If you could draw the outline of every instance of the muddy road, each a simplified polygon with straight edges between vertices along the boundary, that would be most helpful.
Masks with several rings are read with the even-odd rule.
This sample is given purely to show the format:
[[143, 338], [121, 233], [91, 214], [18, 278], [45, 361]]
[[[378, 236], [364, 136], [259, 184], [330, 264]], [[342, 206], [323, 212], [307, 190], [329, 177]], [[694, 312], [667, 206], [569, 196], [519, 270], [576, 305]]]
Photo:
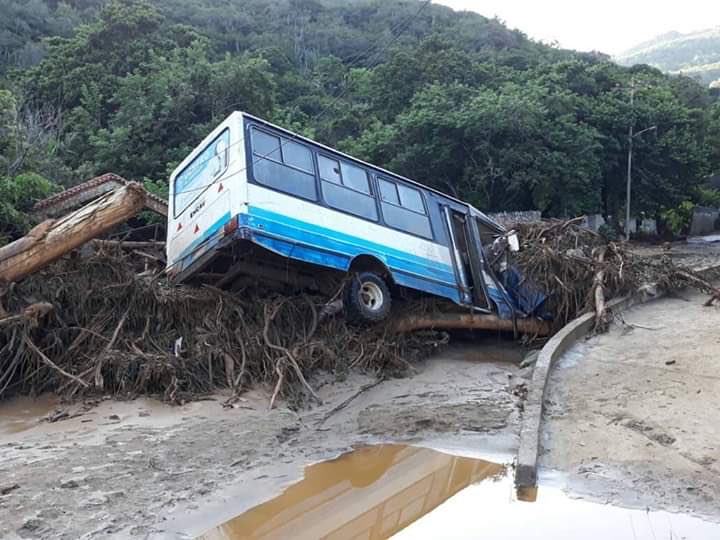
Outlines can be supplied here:
[[[414, 366], [409, 377], [378, 382], [372, 377], [353, 373], [343, 380], [327, 375], [312, 381], [324, 401], [322, 406], [292, 411], [285, 402], [269, 412], [270, 388], [258, 387], [227, 408], [225, 394], [175, 408], [149, 399], [65, 405], [48, 396], [4, 402], [0, 408], [0, 538], [178, 538], [235, 539], [247, 530], [288, 532], [307, 527], [330, 538], [349, 538], [352, 531], [378, 539], [396, 532], [398, 538], [577, 538], [579, 530], [588, 539], [720, 538], [720, 433], [716, 422], [720, 377], [718, 362], [720, 307], [702, 308], [703, 295], [685, 292], [631, 309], [617, 317], [609, 333], [579, 343], [558, 362], [547, 388], [539, 491], [522, 496], [537, 501], [523, 504], [513, 492], [512, 468], [525, 392], [533, 368], [519, 368], [525, 349], [496, 339], [451, 348]], [[44, 415], [61, 418], [55, 422], [37, 422]]]
[[718, 421], [718, 397], [720, 390], [720, 306], [702, 307], [706, 296], [686, 291], [666, 298], [630, 309], [617, 318], [609, 333], [578, 344], [561, 359], [552, 373], [546, 395], [546, 413], [544, 418], [542, 467], [566, 472], [568, 490], [589, 498], [637, 508], [659, 508], [675, 512], [687, 512], [720, 521], [720, 425]]
[[335, 457], [357, 445], [381, 442], [403, 442], [449, 450], [472, 449], [497, 463], [510, 463], [516, 444], [523, 386], [531, 370], [517, 367], [525, 351], [512, 344], [491, 340], [479, 346], [450, 348], [443, 354], [414, 366], [416, 372], [407, 378], [386, 380], [344, 403], [375, 378], [354, 374], [343, 382], [314, 380], [325, 404], [304, 411], [292, 411], [283, 404], [268, 412], [270, 389], [258, 389], [246, 394], [233, 408], [222, 408], [225, 396], [172, 408], [144, 398], [129, 402], [105, 401], [85, 412], [79, 405], [68, 408], [71, 418], [52, 423], [37, 423], [38, 414], [47, 412], [32, 406], [23, 418], [23, 403], [5, 404], [14, 414], [4, 414], [0, 434], [0, 489], [7, 492], [0, 496], [0, 538], [187, 538], [199, 535], [278, 493], [284, 487], [301, 478], [307, 464]]

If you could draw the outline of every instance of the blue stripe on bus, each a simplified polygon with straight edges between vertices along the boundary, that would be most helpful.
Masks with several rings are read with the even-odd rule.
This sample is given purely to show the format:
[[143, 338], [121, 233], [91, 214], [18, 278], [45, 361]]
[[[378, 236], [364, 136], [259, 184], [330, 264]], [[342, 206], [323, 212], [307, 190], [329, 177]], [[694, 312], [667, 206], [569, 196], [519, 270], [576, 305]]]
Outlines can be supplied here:
[[423, 279], [413, 275], [406, 274], [400, 271], [396, 271], [393, 275], [394, 280], [398, 285], [422, 291], [439, 296], [447, 298], [457, 303], [462, 304], [462, 299], [459, 289], [453, 285], [447, 285]]
[[316, 248], [299, 244], [291, 240], [285, 240], [265, 235], [257, 231], [252, 237], [253, 242], [283, 256], [341, 270], [346, 270], [349, 264], [350, 258], [344, 255], [327, 252]]
[[[271, 237], [256, 231], [252, 236], [253, 242], [283, 256], [341, 270], [347, 270], [352, 257], [325, 251], [321, 249], [299, 244], [295, 242]], [[407, 287], [448, 298], [461, 304], [461, 296], [457, 287], [421, 277], [396, 269], [392, 272], [394, 281], [399, 285]]]
[[384, 262], [391, 271], [400, 270], [420, 277], [425, 276], [433, 280], [443, 282], [455, 287], [455, 276], [451, 266], [434, 260], [415, 255], [371, 241], [285, 216], [281, 214], [251, 206], [247, 223], [253, 229], [266, 232], [276, 237], [292, 239], [306, 246], [316, 247], [334, 254], [345, 256], [347, 263], [343, 266], [332, 266], [341, 269], [346, 270], [351, 259], [358, 255], [367, 254], [375, 256]]
[[[384, 261], [392, 273], [396, 284], [451, 299], [456, 302], [462, 301], [451, 266], [356, 237], [328, 229], [255, 207], [250, 207], [251, 215], [239, 214], [240, 226], [250, 226], [256, 233], [251, 240], [257, 244], [287, 257], [340, 270], [347, 270], [353, 257], [362, 254], [373, 255]], [[179, 271], [188, 267], [201, 255], [213, 247], [222, 236], [217, 234], [230, 219], [231, 215], [228, 211], [202, 234], [183, 250], [176, 260], [181, 261]]]

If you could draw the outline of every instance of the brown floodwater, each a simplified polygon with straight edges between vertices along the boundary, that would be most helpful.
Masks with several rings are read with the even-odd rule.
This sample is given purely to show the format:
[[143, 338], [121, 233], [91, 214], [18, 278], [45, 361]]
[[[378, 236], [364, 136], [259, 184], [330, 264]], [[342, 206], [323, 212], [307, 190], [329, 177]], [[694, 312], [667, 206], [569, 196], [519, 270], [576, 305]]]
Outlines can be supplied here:
[[49, 393], [38, 397], [21, 397], [15, 398], [2, 402], [0, 409], [0, 435], [16, 433], [28, 430], [38, 425], [43, 417], [54, 411], [58, 403], [58, 399]]
[[360, 448], [336, 459], [306, 467], [303, 480], [291, 486], [279, 496], [255, 507], [202, 536], [204, 540], [227, 539], [313, 538], [336, 539], [358, 538], [375, 539], [387, 538], [440, 505], [449, 498], [472, 483], [503, 474], [505, 469], [503, 465], [475, 459], [455, 456], [426, 449], [401, 445], [379, 445]]
[[403, 540], [438, 539], [546, 540], [605, 539], [651, 540], [664, 539], [702, 540], [720, 537], [720, 525], [686, 515], [657, 511], [632, 510], [569, 498], [558, 488], [544, 487], [530, 493], [515, 494], [510, 467], [474, 458], [456, 456], [424, 448], [391, 444], [363, 447], [335, 459], [306, 467], [304, 479], [289, 487], [280, 495], [252, 508], [201, 536], [202, 540], [273, 539], [381, 539], [393, 537]]

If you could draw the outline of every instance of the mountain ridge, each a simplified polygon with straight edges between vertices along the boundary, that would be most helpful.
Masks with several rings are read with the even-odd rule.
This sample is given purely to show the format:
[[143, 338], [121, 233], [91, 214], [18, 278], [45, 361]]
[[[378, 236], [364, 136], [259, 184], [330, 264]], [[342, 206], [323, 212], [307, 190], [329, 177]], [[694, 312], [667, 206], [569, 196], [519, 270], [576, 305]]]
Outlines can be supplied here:
[[681, 74], [690, 76], [708, 84], [720, 79], [720, 25], [693, 32], [683, 33], [675, 31], [667, 32], [633, 47], [614, 57], [617, 63], [628, 66], [639, 64], [647, 64], [672, 74]]

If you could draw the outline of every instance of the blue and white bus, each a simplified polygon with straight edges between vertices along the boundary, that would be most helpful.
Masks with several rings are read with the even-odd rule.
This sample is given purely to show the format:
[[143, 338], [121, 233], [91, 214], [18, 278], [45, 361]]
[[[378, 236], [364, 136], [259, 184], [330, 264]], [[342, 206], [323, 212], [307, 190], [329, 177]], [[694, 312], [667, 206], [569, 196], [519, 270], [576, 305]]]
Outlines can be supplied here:
[[379, 321], [388, 315], [392, 295], [412, 290], [445, 298], [459, 305], [506, 318], [528, 315], [531, 309], [523, 309], [500, 275], [507, 271], [507, 251], [518, 248], [516, 236], [472, 206], [416, 182], [357, 159], [248, 114], [236, 111], [211, 132], [170, 176], [167, 254], [168, 273], [177, 281], [208, 280], [218, 286], [228, 286], [243, 275], [323, 291], [338, 283], [337, 277], [352, 276], [344, 281], [343, 303], [347, 315], [356, 320]]

